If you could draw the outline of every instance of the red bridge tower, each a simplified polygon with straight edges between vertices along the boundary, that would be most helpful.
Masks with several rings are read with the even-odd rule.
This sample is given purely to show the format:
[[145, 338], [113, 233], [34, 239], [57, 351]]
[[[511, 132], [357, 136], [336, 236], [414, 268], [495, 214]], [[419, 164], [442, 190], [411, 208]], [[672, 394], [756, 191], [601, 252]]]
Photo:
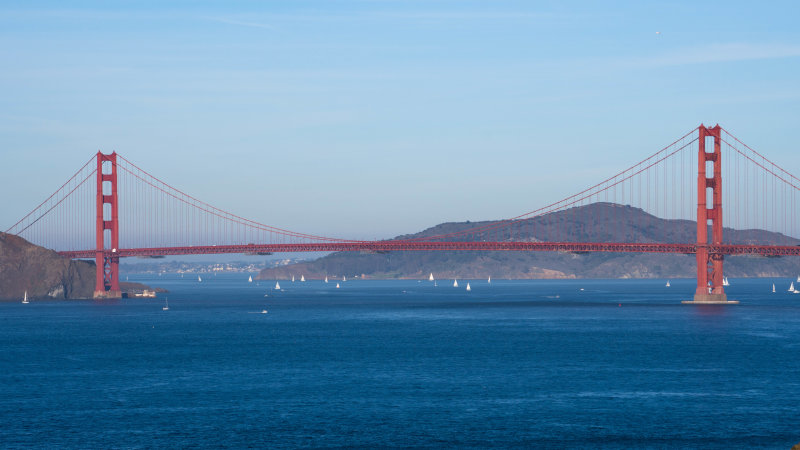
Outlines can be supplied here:
[[[107, 156], [98, 151], [97, 155], [96, 240], [96, 285], [93, 298], [121, 298], [121, 292], [119, 281], [119, 258], [118, 254], [119, 242], [118, 200], [117, 189], [117, 158], [116, 151]], [[107, 240], [106, 231], [109, 231]]]
[[[697, 286], [693, 301], [684, 303], [739, 303], [735, 301], [728, 301], [723, 286], [723, 254], [709, 251], [709, 245], [722, 245], [723, 226], [721, 160], [721, 127], [717, 125], [710, 129], [701, 124], [699, 130], [697, 196], [697, 248], [696, 252], [697, 272]], [[713, 138], [713, 152], [706, 152], [706, 141], [709, 137]], [[711, 242], [708, 235], [709, 225], [711, 225]]]

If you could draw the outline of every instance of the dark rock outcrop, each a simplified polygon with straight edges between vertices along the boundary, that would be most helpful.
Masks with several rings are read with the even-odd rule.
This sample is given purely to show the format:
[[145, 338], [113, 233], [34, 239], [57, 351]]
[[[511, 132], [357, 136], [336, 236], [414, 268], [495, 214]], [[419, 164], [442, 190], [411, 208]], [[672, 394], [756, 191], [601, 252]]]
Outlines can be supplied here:
[[95, 280], [95, 264], [89, 261], [73, 260], [63, 257], [54, 251], [37, 246], [15, 235], [0, 233], [0, 300], [19, 300], [26, 290], [30, 298], [68, 299], [92, 298]]

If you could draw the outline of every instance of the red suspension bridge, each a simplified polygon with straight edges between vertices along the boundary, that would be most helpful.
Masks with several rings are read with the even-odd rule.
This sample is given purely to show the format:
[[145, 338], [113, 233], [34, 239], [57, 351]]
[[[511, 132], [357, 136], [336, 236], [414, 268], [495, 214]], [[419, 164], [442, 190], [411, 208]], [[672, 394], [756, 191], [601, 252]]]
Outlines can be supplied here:
[[[6, 231], [72, 258], [94, 258], [97, 266], [95, 298], [120, 297], [119, 260], [124, 257], [197, 254], [332, 251], [432, 251], [481, 250], [591, 252], [643, 252], [696, 254], [697, 270], [696, 302], [727, 302], [723, 286], [724, 255], [800, 256], [796, 214], [800, 180], [717, 125], [712, 128], [701, 125], [652, 155], [605, 180], [564, 199], [511, 218], [455, 232], [414, 238], [376, 241], [339, 239], [292, 231], [250, 220], [210, 205], [167, 184], [118, 154], [96, 154], [52, 195]], [[598, 217], [580, 217], [593, 211], [585, 206], [595, 203], [609, 204]], [[630, 208], [638, 208], [648, 213], [631, 220]], [[667, 226], [655, 227], [656, 218], [667, 219]]]

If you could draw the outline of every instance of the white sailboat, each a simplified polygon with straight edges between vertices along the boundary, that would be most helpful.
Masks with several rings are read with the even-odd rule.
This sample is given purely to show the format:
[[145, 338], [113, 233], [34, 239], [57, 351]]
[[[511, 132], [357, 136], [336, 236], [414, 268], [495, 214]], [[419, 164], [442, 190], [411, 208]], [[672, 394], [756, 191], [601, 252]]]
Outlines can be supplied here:
[[251, 284], [253, 280], [251, 275], [250, 277], [249, 275], [248, 282], [251, 282]]
[[165, 311], [169, 310], [168, 302], [168, 298], [165, 298], [165, 306], [163, 307], [162, 308], [163, 311]]
[[328, 278], [326, 275], [324, 281], [326, 283], [328, 283]]
[[276, 281], [276, 284], [274, 289], [276, 290], [280, 290], [281, 289], [279, 284], [280, 283]]
[[301, 279], [300, 280], [301, 282], [305, 282], [305, 280], [304, 275], [301, 275]]
[[670, 287], [670, 282], [669, 279], [666, 283], [666, 287]]
[[435, 280], [433, 275], [432, 272], [431, 272], [428, 279], [429, 281], [433, 281]]
[[791, 284], [790, 282], [790, 286], [788, 290], [790, 292], [791, 292], [795, 290], [794, 283], [793, 281]]
[[775, 288], [775, 284], [773, 282], [772, 287], [772, 292], [774, 293], [776, 292]]
[[797, 278], [797, 282], [800, 283], [800, 274]]
[[453, 287], [458, 287], [458, 285], [457, 280], [454, 280]]
[[346, 282], [347, 280], [346, 281], [346, 276], [343, 276], [342, 282]]
[[198, 282], [202, 282], [202, 279], [199, 275], [198, 278]]
[[295, 278], [293, 274], [291, 281], [292, 282], [294, 283], [295, 282]]
[[491, 276], [489, 276], [487, 282], [487, 283], [491, 284]]
[[727, 278], [728, 277], [723, 277], [723, 280], [722, 285], [725, 286], [730, 286], [730, 284]]
[[24, 297], [22, 301], [23, 304], [27, 304], [30, 303], [28, 299], [27, 292], [26, 290], [24, 293]]
[[471, 291], [470, 283], [468, 283], [466, 287], [466, 291]]
[[339, 287], [340, 289], [340, 285], [338, 282], [336, 285], [337, 290]]

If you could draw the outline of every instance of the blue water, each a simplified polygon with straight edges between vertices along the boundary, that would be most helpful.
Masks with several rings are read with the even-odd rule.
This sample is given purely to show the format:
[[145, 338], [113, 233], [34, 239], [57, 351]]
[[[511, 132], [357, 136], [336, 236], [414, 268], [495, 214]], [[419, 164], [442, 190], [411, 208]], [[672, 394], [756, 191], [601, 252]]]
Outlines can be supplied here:
[[0, 447], [150, 448], [155, 447], [509, 447], [787, 448], [800, 441], [800, 296], [785, 292], [790, 280], [775, 280], [779, 293], [771, 294], [772, 279], [734, 280], [727, 293], [742, 305], [707, 308], [679, 304], [693, 293], [693, 280], [673, 280], [671, 289], [661, 280], [495, 281], [471, 280], [472, 292], [451, 287], [452, 281], [440, 280], [438, 288], [426, 281], [349, 281], [337, 290], [332, 282], [281, 283], [284, 291], [274, 292], [272, 283], [246, 283], [246, 275], [205, 276], [203, 283], [173, 275], [135, 279], [169, 289], [169, 311], [162, 311], [165, 297], [98, 303], [88, 301], [0, 303]]

